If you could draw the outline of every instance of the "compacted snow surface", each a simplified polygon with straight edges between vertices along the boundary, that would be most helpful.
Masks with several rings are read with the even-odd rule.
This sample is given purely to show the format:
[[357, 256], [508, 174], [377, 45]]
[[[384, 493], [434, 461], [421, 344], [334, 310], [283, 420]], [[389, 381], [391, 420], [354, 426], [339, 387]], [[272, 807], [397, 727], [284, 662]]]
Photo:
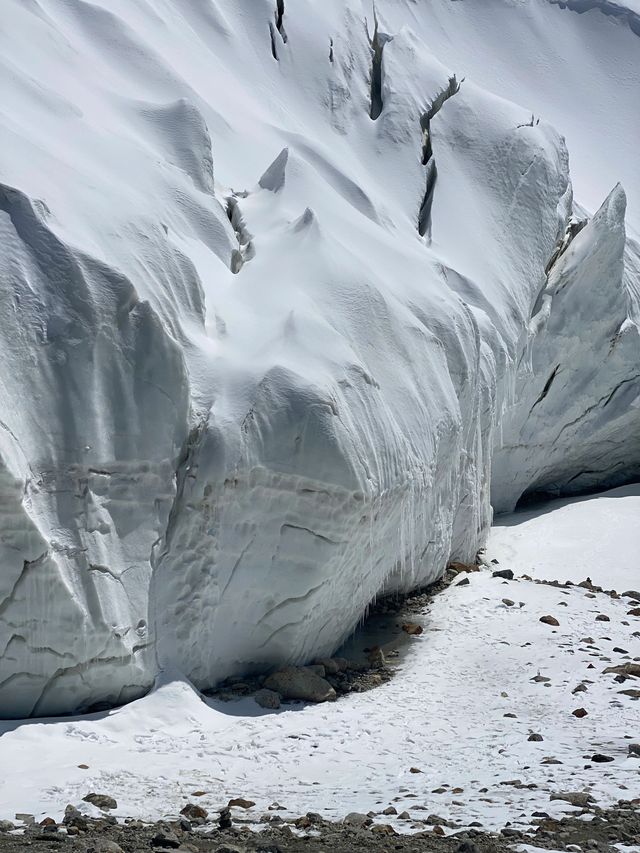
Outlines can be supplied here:
[[[256, 801], [249, 813], [257, 819], [276, 800], [279, 814], [296, 816], [313, 810], [338, 819], [353, 811], [381, 810], [392, 803], [418, 821], [431, 813], [467, 824], [477, 819], [487, 827], [525, 824], [533, 811], [571, 812], [570, 804], [549, 799], [552, 792], [589, 790], [601, 805], [639, 795], [640, 760], [627, 756], [628, 736], [638, 739], [638, 702], [618, 692], [636, 681], [619, 684], [601, 670], [640, 654], [640, 617], [625, 616], [632, 603], [577, 588], [566, 590], [517, 578], [522, 573], [536, 577], [539, 558], [544, 561], [542, 576], [581, 580], [587, 575], [608, 589], [612, 570], [621, 587], [638, 586], [637, 530], [634, 515], [640, 495], [640, 487], [562, 506], [543, 507], [537, 516], [512, 517], [508, 526], [495, 528], [487, 557], [500, 553], [501, 568], [511, 567], [517, 579], [505, 583], [486, 570], [469, 574], [469, 586], [451, 586], [436, 597], [422, 619], [426, 632], [414, 639], [397, 675], [387, 685], [325, 705], [289, 706], [276, 713], [261, 711], [251, 698], [229, 703], [206, 701], [186, 682], [168, 679], [147, 696], [108, 714], [0, 724], [0, 765], [11, 770], [0, 777], [1, 818], [12, 818], [17, 811], [59, 817], [68, 802], [91, 809], [81, 798], [90, 790], [113, 795], [118, 801], [117, 815], [147, 818], [175, 815], [196, 790], [207, 792], [197, 800], [212, 812], [237, 795]], [[594, 553], [591, 540], [574, 541], [571, 565], [552, 547], [579, 524], [601, 532], [601, 549]], [[618, 526], [607, 531], [609, 501], [619, 502]], [[612, 763], [594, 764], [588, 760], [594, 752], [612, 756]], [[538, 621], [547, 614], [557, 616], [558, 629]], [[572, 696], [572, 689], [584, 679], [589, 690]], [[571, 712], [582, 705], [589, 715], [579, 720]], [[408, 830], [417, 823], [397, 821], [397, 828]], [[529, 733], [542, 734], [544, 741], [528, 742]], [[636, 542], [636, 558], [629, 562], [630, 543]], [[609, 615], [611, 622], [595, 621], [598, 614]], [[544, 765], [545, 756], [562, 763]], [[539, 674], [549, 682], [531, 680]]]

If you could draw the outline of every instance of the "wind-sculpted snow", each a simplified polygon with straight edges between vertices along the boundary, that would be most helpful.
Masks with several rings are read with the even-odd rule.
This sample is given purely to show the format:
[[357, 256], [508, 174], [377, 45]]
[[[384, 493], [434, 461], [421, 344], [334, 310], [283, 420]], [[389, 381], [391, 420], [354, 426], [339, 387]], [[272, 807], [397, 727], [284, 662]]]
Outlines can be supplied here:
[[400, 0], [376, 4], [376, 15], [358, 1], [320, 4], [100, 0], [8, 0], [12, 34], [0, 33], [0, 344], [6, 363], [0, 390], [0, 713], [11, 717], [55, 713], [126, 701], [148, 689], [160, 669], [182, 673], [204, 688], [227, 675], [330, 653], [351, 630], [377, 594], [433, 581], [449, 559], [472, 560], [491, 520], [491, 475], [499, 504], [510, 507], [526, 490], [570, 490], [621, 480], [625, 464], [636, 465], [639, 448], [625, 438], [636, 428], [638, 250], [624, 236], [624, 196], [619, 188], [569, 245], [564, 239], [573, 209], [567, 150], [561, 135], [543, 119], [529, 122], [530, 111], [478, 86], [466, 68], [450, 67], [428, 13]]

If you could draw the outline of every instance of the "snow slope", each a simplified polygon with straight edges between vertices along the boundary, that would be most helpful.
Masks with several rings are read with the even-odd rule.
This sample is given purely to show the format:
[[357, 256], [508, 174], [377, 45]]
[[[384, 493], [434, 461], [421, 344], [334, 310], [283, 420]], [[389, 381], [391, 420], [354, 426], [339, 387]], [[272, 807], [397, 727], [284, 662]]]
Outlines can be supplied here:
[[[468, 575], [469, 586], [452, 586], [436, 597], [421, 620], [426, 631], [414, 639], [397, 675], [384, 686], [322, 706], [289, 706], [276, 713], [262, 712], [251, 698], [229, 703], [205, 702], [189, 684], [173, 679], [142, 699], [107, 714], [0, 724], [0, 762], [13, 770], [0, 778], [0, 818], [13, 819], [16, 811], [60, 817], [69, 802], [91, 810], [81, 799], [91, 789], [117, 798], [117, 816], [173, 817], [196, 790], [206, 794], [196, 800], [213, 813], [238, 795], [257, 802], [247, 815], [257, 820], [275, 800], [282, 807], [273, 813], [296, 817], [311, 810], [339, 820], [352, 811], [381, 813], [389, 804], [410, 812], [411, 822], [380, 815], [377, 820], [403, 831], [420, 828], [430, 813], [467, 825], [478, 820], [487, 828], [528, 825], [535, 810], [555, 815], [574, 810], [566, 801], [550, 801], [551, 793], [588, 790], [601, 806], [638, 795], [638, 759], [626, 755], [630, 737], [637, 741], [638, 701], [618, 692], [635, 684], [635, 678], [621, 685], [602, 670], [640, 654], [640, 617], [628, 616], [629, 599], [614, 599], [577, 587], [566, 590], [518, 579], [505, 583], [486, 570]], [[628, 562], [628, 543], [637, 542], [636, 519], [639, 487], [561, 506], [545, 506], [538, 515], [493, 531], [488, 552], [517, 575], [537, 572], [529, 555], [537, 548], [546, 563], [534, 563], [546, 577], [591, 577], [594, 583], [624, 589], [638, 584], [638, 562]], [[602, 550], [593, 552], [592, 542], [575, 540], [574, 566], [568, 566], [563, 552], [541, 545], [541, 529], [558, 538], [580, 525], [603, 532]], [[619, 505], [616, 517], [627, 521], [607, 530], [611, 501]], [[539, 621], [544, 614], [556, 615], [560, 625], [556, 629]], [[615, 759], [599, 765], [588, 760], [597, 751]], [[589, 712], [582, 720], [571, 715], [580, 706]], [[587, 690], [573, 696], [572, 690], [584, 680]], [[543, 741], [528, 741], [529, 733], [541, 734]], [[609, 615], [611, 622], [595, 621], [598, 614]]]
[[[5, 0], [0, 35], [0, 343], [7, 365], [0, 384], [0, 714], [15, 717], [60, 713], [128, 701], [148, 690], [160, 669], [182, 673], [202, 688], [229, 674], [312, 657], [336, 649], [377, 594], [437, 578], [448, 558], [471, 559], [489, 529], [492, 454], [503, 452], [492, 481], [498, 507], [511, 508], [526, 490], [564, 490], [585, 469], [584, 454], [602, 457], [588, 485], [616, 482], [638, 470], [638, 393], [638, 247], [625, 236], [625, 193], [612, 185], [621, 176], [629, 194], [631, 232], [638, 198], [637, 159], [629, 155], [637, 126], [638, 40], [630, 17], [571, 11], [546, 2], [433, 3], [427, 12], [408, 0], [388, 0], [372, 8], [359, 0], [286, 4], [176, 0]], [[541, 437], [523, 415], [554, 369], [559, 348], [577, 365], [547, 396]], [[574, 209], [564, 122], [575, 159], [579, 200], [600, 212], [559, 257]], [[571, 449], [584, 435], [572, 429], [555, 448], [551, 429], [576, 418], [594, 439], [581, 456]], [[533, 463], [525, 467], [512, 448], [520, 443]]]

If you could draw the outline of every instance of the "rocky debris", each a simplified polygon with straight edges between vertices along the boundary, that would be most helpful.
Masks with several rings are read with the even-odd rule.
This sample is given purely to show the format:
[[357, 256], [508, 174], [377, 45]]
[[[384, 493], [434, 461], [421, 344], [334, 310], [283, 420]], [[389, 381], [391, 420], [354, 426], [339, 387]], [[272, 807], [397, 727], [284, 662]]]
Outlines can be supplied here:
[[406, 633], [410, 635], [421, 635], [424, 630], [421, 624], [414, 623], [404, 623], [402, 626], [402, 630]]
[[640, 757], [640, 743], [632, 743], [628, 745], [628, 755], [631, 756]]
[[281, 695], [277, 692], [273, 690], [265, 688], [260, 688], [254, 695], [254, 700], [260, 707], [271, 710], [278, 710], [281, 706]]
[[191, 821], [196, 820], [206, 820], [208, 817], [208, 812], [204, 808], [197, 804], [192, 803], [188, 803], [180, 810], [180, 814]]
[[88, 802], [103, 810], [117, 809], [117, 802], [113, 797], [103, 794], [91, 792], [83, 797], [82, 800]]
[[640, 689], [634, 688], [628, 688], [617, 692], [621, 694], [627, 695], [634, 699], [640, 699]]
[[396, 815], [398, 814], [397, 809], [393, 806], [389, 806], [382, 811], [381, 814], [387, 816], [392, 815]]
[[560, 792], [550, 794], [550, 800], [562, 800], [568, 802], [572, 805], [578, 807], [587, 808], [591, 804], [596, 802], [593, 796], [587, 792]]
[[15, 829], [15, 825], [11, 821], [7, 820], [0, 820], [0, 833], [5, 832], [9, 832]]
[[93, 844], [87, 848], [87, 853], [124, 853], [122, 847], [113, 840], [102, 838], [97, 838]]
[[578, 708], [573, 711], [571, 714], [577, 718], [583, 718], [588, 715], [588, 712], [583, 708]]
[[497, 570], [492, 572], [492, 578], [499, 578], [509, 580], [513, 580], [514, 574], [512, 570], [508, 569]]
[[557, 627], [560, 625], [559, 621], [554, 617], [550, 615], [544, 615], [538, 620], [542, 623]]
[[66, 806], [62, 823], [68, 827], [73, 827], [79, 830], [86, 830], [88, 822], [87, 819], [76, 807], [71, 804]]
[[181, 842], [175, 831], [168, 824], [160, 824], [150, 843], [154, 848], [169, 849], [176, 849], [180, 847]]
[[581, 692], [585, 692], [587, 691], [587, 687], [584, 683], [580, 683], [572, 690], [572, 694], [576, 694]]
[[622, 675], [631, 678], [631, 677], [640, 678], [640, 663], [628, 662], [624, 664], [608, 667], [603, 670], [604, 674], [612, 673]]
[[541, 742], [544, 740], [543, 736], [537, 733], [531, 733], [527, 739], [527, 740], [531, 742]]
[[268, 676], [264, 682], [264, 687], [278, 693], [285, 699], [300, 700], [318, 703], [332, 700], [336, 698], [336, 692], [330, 683], [307, 667], [287, 667]]
[[628, 611], [626, 615], [635, 616], [640, 616], [640, 607], [636, 607]]
[[615, 758], [603, 754], [597, 753], [592, 756], [590, 760], [595, 763], [602, 763], [613, 762]]
[[353, 812], [347, 815], [343, 820], [343, 824], [358, 828], [369, 826], [373, 823], [371, 818], [364, 814]]
[[640, 602], [640, 592], [633, 590], [629, 590], [620, 594], [624, 597], [631, 598], [636, 601]]
[[515, 605], [515, 603], [513, 600], [506, 598], [502, 598], [502, 603], [507, 607], [511, 607]]
[[458, 586], [465, 586], [470, 584], [470, 582], [469, 578], [465, 577], [458, 581], [455, 585]]
[[238, 797], [239, 798], [234, 798], [229, 801], [227, 808], [238, 807], [246, 810], [251, 808], [255, 806], [255, 802], [244, 798]]
[[596, 617], [596, 621], [609, 622], [610, 622], [610, 617], [605, 614], [598, 614]]
[[223, 830], [231, 828], [232, 822], [231, 812], [229, 807], [224, 807], [226, 808], [221, 809], [219, 814], [218, 825], [220, 830]]

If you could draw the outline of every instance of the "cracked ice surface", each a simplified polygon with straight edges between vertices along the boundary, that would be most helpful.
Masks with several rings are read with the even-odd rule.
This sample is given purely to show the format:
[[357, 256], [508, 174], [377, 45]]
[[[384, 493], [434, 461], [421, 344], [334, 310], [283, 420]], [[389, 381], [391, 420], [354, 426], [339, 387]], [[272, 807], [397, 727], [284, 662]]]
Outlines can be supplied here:
[[[377, 593], [433, 581], [449, 558], [472, 559], [489, 525], [491, 467], [497, 506], [511, 507], [526, 491], [580, 488], [618, 481], [623, 468], [638, 471], [638, 406], [638, 250], [624, 232], [624, 191], [618, 188], [545, 273], [575, 214], [562, 119], [568, 120], [579, 198], [595, 209], [612, 187], [612, 162], [619, 163], [633, 213], [640, 184], [624, 142], [634, 134], [637, 35], [610, 15], [576, 14], [539, 0], [516, 9], [494, 0], [481, 12], [466, 3], [434, 3], [429, 18], [399, 0], [377, 5], [378, 57], [372, 47], [373, 17], [359, 2], [296, 5], [278, 12], [265, 0], [246, 8], [230, 0], [204, 4], [8, 0], [12, 37], [0, 33], [0, 341], [5, 359], [0, 399], [0, 715], [53, 714], [131, 700], [148, 690], [160, 668], [176, 668], [202, 688], [231, 673], [330, 652], [349, 633]], [[536, 101], [526, 60], [533, 14], [545, 57], [597, 36], [617, 61], [591, 65], [591, 53], [578, 48], [558, 101], [542, 86], [558, 131], [544, 119], [526, 125]], [[428, 143], [439, 178], [430, 184], [428, 240], [417, 233], [425, 187], [423, 116], [430, 114]], [[437, 112], [433, 109], [454, 76], [463, 84]], [[493, 44], [493, 26], [508, 22], [512, 38]], [[578, 102], [587, 76], [595, 103]], [[608, 150], [593, 143], [609, 121]], [[490, 68], [511, 68], [507, 83]], [[531, 409], [554, 374], [543, 401]]]

